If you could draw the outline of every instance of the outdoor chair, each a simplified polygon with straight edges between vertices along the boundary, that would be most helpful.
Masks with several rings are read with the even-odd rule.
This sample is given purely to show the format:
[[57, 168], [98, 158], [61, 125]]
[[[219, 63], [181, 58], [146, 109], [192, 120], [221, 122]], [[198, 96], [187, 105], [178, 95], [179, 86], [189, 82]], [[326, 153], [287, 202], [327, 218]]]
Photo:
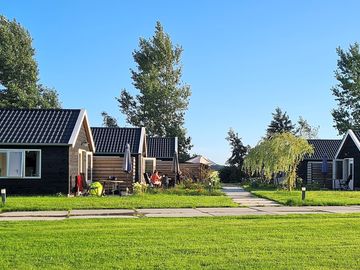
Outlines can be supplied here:
[[146, 184], [147, 184], [152, 188], [154, 188], [154, 186], [150, 179], [149, 175], [146, 173], [144, 173], [144, 177]]
[[346, 180], [339, 180], [339, 184], [340, 190], [350, 190], [350, 188], [349, 184], [351, 179], [350, 180], [348, 179]]

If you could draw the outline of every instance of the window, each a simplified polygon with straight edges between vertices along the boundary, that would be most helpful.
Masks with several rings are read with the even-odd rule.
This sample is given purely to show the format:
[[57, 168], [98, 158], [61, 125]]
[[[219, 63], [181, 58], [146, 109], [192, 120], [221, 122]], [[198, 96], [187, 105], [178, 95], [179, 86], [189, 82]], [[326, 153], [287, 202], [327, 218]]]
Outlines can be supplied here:
[[144, 172], [150, 175], [154, 172], [155, 169], [156, 171], [156, 159], [154, 158], [144, 158], [144, 163], [145, 165]]
[[14, 178], [18, 179], [21, 178], [41, 178], [41, 150], [27, 150], [9, 149], [5, 150], [1, 149], [0, 152], [0, 178]]
[[29, 151], [25, 151], [25, 177], [40, 177], [40, 151], [36, 151], [30, 150]]
[[9, 159], [8, 166], [8, 176], [11, 177], [22, 177], [22, 152], [14, 152], [12, 151], [8, 153], [9, 156], [8, 161]]
[[5, 152], [0, 152], [0, 177], [6, 177], [7, 175], [7, 153]]

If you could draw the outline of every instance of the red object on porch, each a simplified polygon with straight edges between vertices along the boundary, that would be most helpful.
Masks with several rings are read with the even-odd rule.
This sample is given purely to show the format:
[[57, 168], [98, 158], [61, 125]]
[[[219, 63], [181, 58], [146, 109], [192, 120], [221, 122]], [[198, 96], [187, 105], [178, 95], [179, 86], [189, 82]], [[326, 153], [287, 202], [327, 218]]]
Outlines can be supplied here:
[[75, 188], [76, 192], [82, 192], [83, 190], [83, 181], [82, 177], [83, 179], [82, 175], [77, 175], [76, 178]]

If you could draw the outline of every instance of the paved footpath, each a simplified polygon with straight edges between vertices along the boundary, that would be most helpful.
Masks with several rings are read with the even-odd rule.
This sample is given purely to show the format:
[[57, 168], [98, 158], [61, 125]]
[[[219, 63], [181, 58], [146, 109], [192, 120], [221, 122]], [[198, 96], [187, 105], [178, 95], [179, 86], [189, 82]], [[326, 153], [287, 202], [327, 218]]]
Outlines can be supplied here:
[[360, 213], [360, 205], [358, 206], [320, 206], [298, 207], [281, 206], [277, 207], [270, 206], [256, 207], [222, 208], [197, 208], [193, 209], [189, 208], [183, 209], [139, 209], [135, 210], [129, 209], [110, 209], [88, 210], [56, 211], [8, 212], [0, 213], [0, 222], [4, 221], [55, 220], [76, 219], [99, 218], [140, 218], [163, 217], [178, 217], [182, 218], [191, 217], [206, 217], [229, 216], [241, 216], [264, 215], [276, 215], [299, 214], [324, 214], [347, 213]]
[[223, 187], [223, 191], [225, 194], [233, 199], [233, 201], [241, 206], [251, 207], [264, 206], [281, 206], [278, 203], [267, 199], [257, 197], [240, 187], [235, 185], [224, 185]]
[[270, 200], [258, 198], [238, 186], [223, 186], [224, 192], [242, 207], [234, 208], [201, 208], [157, 209], [105, 209], [83, 210], [59, 211], [39, 211], [17, 212], [8, 212], [0, 213], [0, 221], [22, 221], [78, 219], [97, 218], [140, 218], [163, 217], [177, 217], [181, 218], [192, 217], [206, 217], [229, 216], [275, 215], [302, 214], [333, 214], [356, 213], [360, 213], [360, 205], [354, 206], [306, 206], [298, 207], [282, 206], [277, 203]]

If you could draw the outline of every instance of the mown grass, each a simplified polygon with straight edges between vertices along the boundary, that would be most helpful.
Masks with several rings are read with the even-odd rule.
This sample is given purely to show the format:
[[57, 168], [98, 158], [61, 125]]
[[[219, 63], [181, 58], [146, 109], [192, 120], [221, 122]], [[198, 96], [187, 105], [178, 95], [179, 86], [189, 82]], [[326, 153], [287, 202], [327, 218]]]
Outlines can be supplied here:
[[337, 206], [356, 205], [360, 205], [360, 191], [306, 191], [306, 200], [302, 202], [301, 191], [295, 191], [275, 190], [271, 191], [267, 190], [253, 190], [251, 191], [254, 195], [276, 201], [280, 203], [285, 205], [296, 206]]
[[0, 211], [28, 211], [51, 210], [93, 209], [114, 209], [155, 208], [184, 208], [207, 207], [234, 207], [238, 206], [227, 196], [190, 196], [163, 194], [145, 194], [143, 195], [126, 196], [122, 197], [118, 196], [96, 197], [67, 197], [45, 196], [40, 197], [34, 196], [9, 196], [5, 205], [0, 204]]
[[160, 269], [360, 269], [360, 215], [317, 215], [270, 217], [224, 218], [187, 218], [179, 219], [157, 218], [129, 219], [107, 219], [17, 222], [0, 222], [0, 240], [1, 246], [0, 269]]

